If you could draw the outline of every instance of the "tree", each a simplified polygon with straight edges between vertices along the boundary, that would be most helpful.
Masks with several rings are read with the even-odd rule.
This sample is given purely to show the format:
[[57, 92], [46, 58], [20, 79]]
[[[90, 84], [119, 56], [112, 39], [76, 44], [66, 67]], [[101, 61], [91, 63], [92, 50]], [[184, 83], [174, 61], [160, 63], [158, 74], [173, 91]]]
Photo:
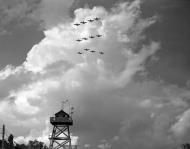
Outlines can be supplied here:
[[181, 145], [181, 149], [190, 149], [190, 144], [188, 143], [183, 144]]

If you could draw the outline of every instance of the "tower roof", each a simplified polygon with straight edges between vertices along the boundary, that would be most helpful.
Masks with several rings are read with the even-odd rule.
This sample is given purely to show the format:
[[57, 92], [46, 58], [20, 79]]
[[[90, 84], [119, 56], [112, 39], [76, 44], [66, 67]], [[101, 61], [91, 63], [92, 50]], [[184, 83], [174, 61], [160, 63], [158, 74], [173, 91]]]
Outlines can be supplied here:
[[59, 112], [55, 113], [55, 117], [63, 117], [68, 116], [69, 118], [69, 113], [68, 115], [65, 111], [61, 110]]

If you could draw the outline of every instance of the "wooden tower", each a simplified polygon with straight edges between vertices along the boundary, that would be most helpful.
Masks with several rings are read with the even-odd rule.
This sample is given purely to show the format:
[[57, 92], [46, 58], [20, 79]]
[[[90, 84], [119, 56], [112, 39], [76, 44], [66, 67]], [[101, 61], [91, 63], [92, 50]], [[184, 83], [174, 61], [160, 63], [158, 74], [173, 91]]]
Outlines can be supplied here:
[[49, 138], [50, 140], [50, 144], [49, 149], [60, 149], [58, 148], [67, 149], [72, 149], [71, 142], [70, 131], [69, 127], [74, 124], [71, 116], [69, 114], [62, 110], [60, 110], [60, 111], [56, 113], [54, 117], [50, 117], [50, 122], [53, 126], [53, 130], [51, 136]]

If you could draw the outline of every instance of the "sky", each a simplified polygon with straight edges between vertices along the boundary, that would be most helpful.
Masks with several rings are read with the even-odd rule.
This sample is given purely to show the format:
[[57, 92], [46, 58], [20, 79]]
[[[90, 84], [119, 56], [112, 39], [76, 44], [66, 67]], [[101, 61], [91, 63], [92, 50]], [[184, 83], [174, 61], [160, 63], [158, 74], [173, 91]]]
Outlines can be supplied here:
[[[75, 109], [73, 117], [74, 125], [71, 129], [73, 144], [78, 143], [80, 148], [96, 149], [111, 149], [124, 148], [135, 149], [140, 146], [144, 149], [154, 149], [178, 148], [181, 144], [189, 141], [190, 133], [190, 71], [189, 67], [190, 61], [189, 55], [190, 21], [190, 2], [186, 0], [73, 0], [13, 0], [0, 0], [0, 116], [0, 125], [5, 124], [8, 132], [13, 133], [17, 142], [24, 143], [34, 138], [48, 143], [48, 137], [53, 129], [48, 119], [61, 109], [61, 102], [67, 98]], [[74, 23], [100, 16], [101, 20], [76, 27]], [[77, 42], [76, 39], [101, 33], [101, 38], [90, 39], [86, 41]], [[104, 52], [104, 54], [85, 52], [84, 47]], [[68, 109], [68, 103], [64, 107]], [[81, 55], [76, 53], [82, 51]]]

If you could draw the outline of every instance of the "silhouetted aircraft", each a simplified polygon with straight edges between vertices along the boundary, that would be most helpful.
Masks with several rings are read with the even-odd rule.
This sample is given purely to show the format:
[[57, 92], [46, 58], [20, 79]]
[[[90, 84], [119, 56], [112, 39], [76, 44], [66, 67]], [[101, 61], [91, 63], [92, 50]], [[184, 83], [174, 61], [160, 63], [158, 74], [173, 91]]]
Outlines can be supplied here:
[[79, 22], [83, 24], [84, 24], [88, 22], [83, 21]]
[[80, 52], [78, 52], [78, 54], [83, 54]]
[[86, 37], [82, 38], [84, 40], [88, 40], [88, 38], [84, 38]]
[[81, 41], [83, 41], [79, 39], [75, 40], [79, 42]]
[[95, 20], [90, 19], [87, 21], [92, 22]]
[[76, 23], [73, 25], [78, 26], [81, 24]]
[[93, 53], [97, 51], [91, 50], [93, 51], [89, 51]]
[[96, 38], [93, 36], [89, 36], [89, 38]]
[[91, 50], [86, 48], [83, 50], [87, 51]]
[[99, 52], [100, 54], [104, 54], [104, 52]]
[[101, 37], [103, 35], [98, 35], [100, 34], [96, 35], [97, 37]]
[[97, 21], [101, 19], [97, 17], [93, 19]]

